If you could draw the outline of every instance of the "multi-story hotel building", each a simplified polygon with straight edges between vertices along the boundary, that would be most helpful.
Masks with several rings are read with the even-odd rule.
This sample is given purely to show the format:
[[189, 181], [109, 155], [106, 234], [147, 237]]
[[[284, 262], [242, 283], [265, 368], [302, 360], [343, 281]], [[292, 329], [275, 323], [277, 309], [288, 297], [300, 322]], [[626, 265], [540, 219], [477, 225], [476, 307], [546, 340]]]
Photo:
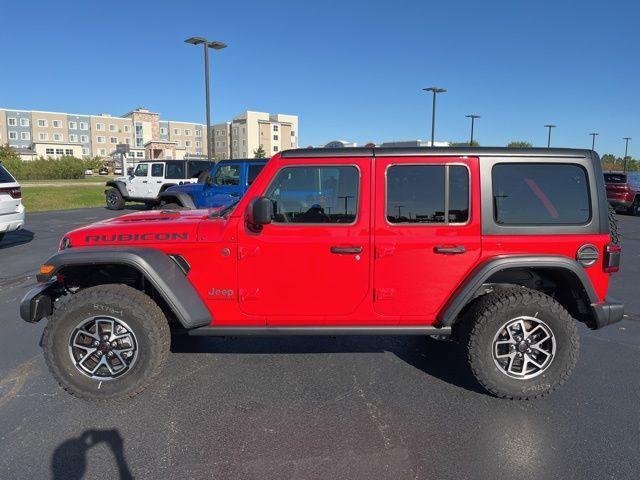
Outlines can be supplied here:
[[294, 115], [272, 114], [261, 112], [247, 111], [237, 116], [232, 121], [214, 125], [212, 138], [214, 155], [219, 159], [234, 158], [251, 158], [261, 146], [268, 158], [280, 151], [298, 147], [298, 117]]
[[[129, 144], [129, 158], [166, 159], [181, 159], [192, 156], [207, 155], [206, 125], [197, 123], [161, 120], [159, 114], [139, 107], [118, 118], [108, 114], [86, 115], [30, 110], [0, 109], [0, 144], [8, 144], [19, 152], [24, 160], [42, 156], [56, 158], [65, 155], [80, 157], [108, 157], [114, 154], [118, 144]], [[297, 116], [247, 111], [228, 122], [212, 127], [214, 154], [218, 159], [252, 157], [261, 144], [268, 157], [281, 150], [297, 147]]]

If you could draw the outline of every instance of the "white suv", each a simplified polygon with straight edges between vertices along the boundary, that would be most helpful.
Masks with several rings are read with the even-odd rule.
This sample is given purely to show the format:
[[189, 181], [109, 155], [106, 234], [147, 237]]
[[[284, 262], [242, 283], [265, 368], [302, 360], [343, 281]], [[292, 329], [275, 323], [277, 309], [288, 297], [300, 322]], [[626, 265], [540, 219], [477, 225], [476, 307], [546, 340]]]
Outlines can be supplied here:
[[0, 163], [0, 242], [7, 232], [20, 229], [24, 223], [24, 207], [22, 204], [21, 191], [20, 186], [9, 172]]

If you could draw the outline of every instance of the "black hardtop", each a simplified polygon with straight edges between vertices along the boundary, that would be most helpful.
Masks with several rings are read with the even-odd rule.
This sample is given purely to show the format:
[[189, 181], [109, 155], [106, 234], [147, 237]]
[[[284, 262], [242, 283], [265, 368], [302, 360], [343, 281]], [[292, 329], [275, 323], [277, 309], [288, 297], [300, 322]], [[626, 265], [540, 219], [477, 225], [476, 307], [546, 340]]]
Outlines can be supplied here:
[[217, 162], [218, 164], [237, 163], [262, 162], [266, 163], [269, 159], [270, 158], [234, 158], [232, 159], [224, 159]]
[[559, 148], [519, 148], [497, 147], [377, 147], [370, 148], [351, 147], [344, 148], [312, 148], [285, 150], [281, 154], [281, 158], [343, 157], [377, 157], [400, 156], [476, 156], [539, 157], [589, 158], [598, 158], [594, 151], [585, 149]]

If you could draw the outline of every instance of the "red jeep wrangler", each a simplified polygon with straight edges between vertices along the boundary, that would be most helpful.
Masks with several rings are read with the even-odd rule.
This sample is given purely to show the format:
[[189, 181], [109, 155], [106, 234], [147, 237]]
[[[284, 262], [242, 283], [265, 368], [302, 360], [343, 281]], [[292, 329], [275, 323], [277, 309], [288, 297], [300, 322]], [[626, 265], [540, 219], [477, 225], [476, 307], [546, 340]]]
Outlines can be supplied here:
[[216, 210], [137, 212], [72, 231], [61, 240], [59, 252], [44, 263], [37, 278], [41, 285], [27, 294], [21, 304], [21, 317], [30, 323], [49, 317], [42, 341], [47, 364], [63, 388], [81, 398], [102, 399], [129, 397], [139, 393], [162, 369], [168, 357], [172, 329], [192, 335], [450, 335], [467, 346], [471, 370], [481, 385], [494, 395], [514, 399], [529, 399], [546, 395], [564, 382], [575, 366], [579, 347], [578, 320], [595, 329], [623, 319], [623, 305], [606, 297], [610, 274], [619, 269], [620, 247], [611, 242], [607, 198], [599, 159], [593, 151], [562, 149], [291, 149], [273, 157], [238, 204]]

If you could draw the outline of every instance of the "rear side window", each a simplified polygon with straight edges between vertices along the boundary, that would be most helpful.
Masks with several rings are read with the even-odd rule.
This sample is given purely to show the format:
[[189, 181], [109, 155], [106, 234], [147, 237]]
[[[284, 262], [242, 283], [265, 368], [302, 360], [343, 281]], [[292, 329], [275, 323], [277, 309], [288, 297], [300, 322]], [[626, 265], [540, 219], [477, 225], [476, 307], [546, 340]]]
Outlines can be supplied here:
[[[427, 224], [466, 223], [469, 217], [469, 174], [467, 168], [461, 165], [395, 165], [389, 167], [387, 171], [387, 185], [386, 216], [389, 223], [396, 224]], [[447, 206], [446, 202], [447, 189], [449, 199]], [[447, 169], [449, 181], [447, 188]]]
[[623, 184], [627, 182], [627, 178], [626, 175], [622, 174], [604, 174], [605, 180], [606, 183], [610, 183]]
[[188, 161], [188, 166], [187, 164], [189, 178], [195, 178], [200, 176], [200, 174], [206, 171], [209, 171], [214, 164], [213, 162], [201, 161]]
[[162, 164], [153, 164], [152, 167], [151, 173], [152, 177], [163, 177], [164, 171], [164, 165]]
[[352, 166], [305, 166], [303, 167], [287, 167], [280, 170], [265, 194], [274, 202], [274, 223], [334, 224], [338, 223], [349, 224], [355, 222], [357, 214], [359, 183], [359, 172], [357, 168]]
[[519, 163], [509, 164], [496, 164], [492, 170], [493, 210], [495, 223], [502, 225], [580, 225], [588, 223], [591, 217], [590, 198], [587, 175], [583, 167], [572, 164], [531, 164]]
[[16, 181], [15, 180], [9, 172], [1, 165], [0, 166], [0, 183], [13, 183]]
[[260, 172], [261, 172], [265, 165], [263, 164], [253, 164], [248, 166], [248, 171], [247, 184], [250, 185], [252, 184]]
[[165, 178], [170, 179], [185, 179], [185, 166], [184, 162], [180, 161], [171, 161], [166, 163], [166, 174]]

